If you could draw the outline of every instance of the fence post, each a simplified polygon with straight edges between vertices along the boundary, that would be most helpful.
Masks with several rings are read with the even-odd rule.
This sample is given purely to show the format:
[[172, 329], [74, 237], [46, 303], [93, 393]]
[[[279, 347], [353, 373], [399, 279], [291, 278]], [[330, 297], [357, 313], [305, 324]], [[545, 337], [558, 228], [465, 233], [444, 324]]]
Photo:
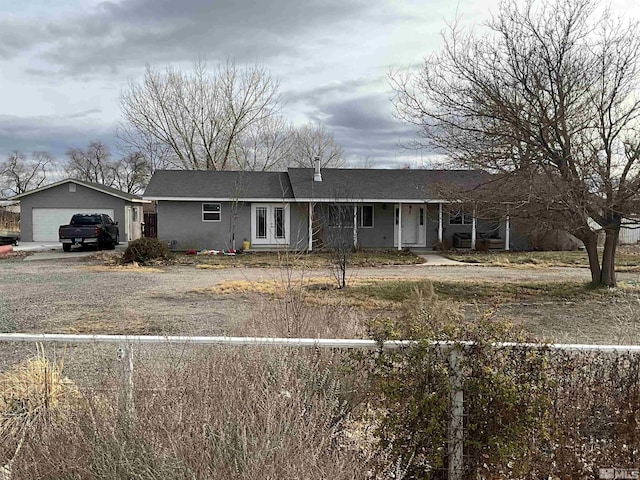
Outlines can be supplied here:
[[121, 385], [119, 393], [119, 407], [121, 419], [128, 426], [132, 426], [135, 421], [135, 409], [133, 393], [133, 350], [131, 344], [120, 344], [117, 353], [117, 357], [121, 364]]
[[448, 359], [450, 374], [450, 384], [451, 388], [450, 397], [450, 412], [447, 436], [448, 452], [448, 480], [462, 480], [463, 476], [463, 453], [464, 427], [463, 423], [464, 411], [463, 383], [460, 365], [460, 359], [461, 353], [454, 344], [449, 351]]

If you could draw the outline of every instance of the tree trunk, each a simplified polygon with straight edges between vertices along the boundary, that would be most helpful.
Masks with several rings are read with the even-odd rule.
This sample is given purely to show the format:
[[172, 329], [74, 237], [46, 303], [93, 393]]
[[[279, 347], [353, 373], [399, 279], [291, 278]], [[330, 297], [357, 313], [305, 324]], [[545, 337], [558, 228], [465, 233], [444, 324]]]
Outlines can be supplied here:
[[615, 261], [615, 255], [619, 232], [619, 226], [618, 228], [605, 229], [605, 241], [602, 259], [602, 267], [599, 285], [603, 286], [612, 287], [616, 286]]
[[584, 244], [588, 255], [591, 276], [592, 278], [591, 282], [593, 286], [597, 286], [601, 284], [601, 271], [597, 247], [597, 234], [590, 231], [580, 237]]

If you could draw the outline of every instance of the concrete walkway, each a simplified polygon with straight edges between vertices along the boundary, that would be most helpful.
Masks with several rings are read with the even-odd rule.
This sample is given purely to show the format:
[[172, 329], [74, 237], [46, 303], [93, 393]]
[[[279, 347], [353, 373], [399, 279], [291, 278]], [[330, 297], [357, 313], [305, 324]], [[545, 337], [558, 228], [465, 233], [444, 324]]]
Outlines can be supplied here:
[[[96, 253], [95, 249], [85, 250], [74, 247], [71, 252], [64, 252], [62, 248], [62, 244], [58, 242], [23, 242], [18, 246], [13, 246], [13, 252], [28, 252], [32, 254], [25, 257], [24, 261], [52, 260], [59, 259], [66, 259], [86, 257]], [[115, 249], [121, 251], [125, 250], [127, 246], [127, 242], [121, 242]]]
[[60, 242], [21, 242], [18, 246], [14, 246], [13, 249], [14, 252], [24, 252], [47, 251], [55, 250], [58, 251], [62, 251], [62, 247]]
[[427, 266], [468, 266], [473, 264], [460, 262], [446, 258], [438, 254], [434, 253], [422, 253], [417, 255], [424, 259]]

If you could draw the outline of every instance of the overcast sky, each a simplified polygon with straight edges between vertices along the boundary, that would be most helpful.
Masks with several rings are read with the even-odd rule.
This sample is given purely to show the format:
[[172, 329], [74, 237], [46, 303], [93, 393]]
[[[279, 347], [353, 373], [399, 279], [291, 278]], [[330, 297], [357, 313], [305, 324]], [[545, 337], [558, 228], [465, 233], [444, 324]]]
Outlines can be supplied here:
[[[421, 0], [127, 0], [113, 1], [79, 0], [0, 0], [0, 160], [11, 150], [46, 150], [61, 158], [68, 148], [86, 146], [90, 140], [101, 139], [115, 149], [114, 131], [120, 115], [118, 97], [128, 81], [142, 78], [146, 63], [161, 69], [168, 65], [188, 69], [196, 59], [205, 59], [211, 66], [230, 57], [238, 63], [262, 63], [280, 83], [287, 118], [297, 124], [313, 121], [323, 121], [344, 149], [349, 164], [354, 165], [368, 158], [375, 166], [384, 167], [418, 161], [429, 152], [411, 152], [398, 145], [413, 138], [414, 130], [393, 118], [387, 75], [391, 69], [415, 68], [423, 58], [439, 46], [441, 29], [459, 13], [464, 23], [482, 22], [497, 10], [497, 0]], [[613, 5], [630, 9], [633, 1], [621, 0]]]

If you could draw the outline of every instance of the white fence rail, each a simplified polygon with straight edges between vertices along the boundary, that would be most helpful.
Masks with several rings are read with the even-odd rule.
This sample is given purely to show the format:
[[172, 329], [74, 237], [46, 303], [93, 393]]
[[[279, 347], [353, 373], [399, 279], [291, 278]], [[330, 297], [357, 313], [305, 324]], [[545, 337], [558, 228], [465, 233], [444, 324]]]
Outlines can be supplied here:
[[[300, 338], [255, 337], [205, 336], [164, 336], [142, 335], [61, 334], [0, 333], [0, 342], [31, 342], [76, 343], [139, 344], [181, 344], [204, 345], [258, 346], [309, 347], [339, 349], [395, 350], [410, 347], [418, 342], [410, 340], [390, 340], [382, 342], [368, 339], [334, 339]], [[497, 342], [492, 344], [496, 348], [545, 348], [555, 350], [578, 351], [595, 351], [613, 353], [640, 353], [640, 345], [560, 344], [538, 343]], [[431, 343], [435, 346], [445, 347], [460, 346], [471, 346], [473, 342], [440, 341]]]
[[[133, 346], [145, 344], [201, 345], [211, 345], [310, 348], [382, 350], [395, 350], [412, 347], [418, 342], [406, 340], [399, 340], [379, 342], [365, 339], [331, 339], [211, 336], [157, 336], [135, 335], [89, 335], [0, 333], [0, 342], [54, 343], [75, 344], [100, 343], [118, 345], [117, 356], [121, 363], [122, 390], [120, 394], [121, 409], [131, 420], [135, 419], [135, 408], [133, 400], [134, 371]], [[471, 346], [473, 342], [432, 342], [434, 348], [441, 348], [448, 356], [451, 386], [450, 409], [451, 413], [447, 433], [449, 449], [448, 480], [461, 480], [463, 476], [463, 449], [464, 431], [463, 427], [464, 403], [462, 375], [460, 371], [460, 358], [465, 346]], [[492, 344], [496, 348], [544, 348], [552, 350], [616, 353], [640, 353], [640, 345], [595, 345], [573, 344], [544, 344], [503, 342]]]

